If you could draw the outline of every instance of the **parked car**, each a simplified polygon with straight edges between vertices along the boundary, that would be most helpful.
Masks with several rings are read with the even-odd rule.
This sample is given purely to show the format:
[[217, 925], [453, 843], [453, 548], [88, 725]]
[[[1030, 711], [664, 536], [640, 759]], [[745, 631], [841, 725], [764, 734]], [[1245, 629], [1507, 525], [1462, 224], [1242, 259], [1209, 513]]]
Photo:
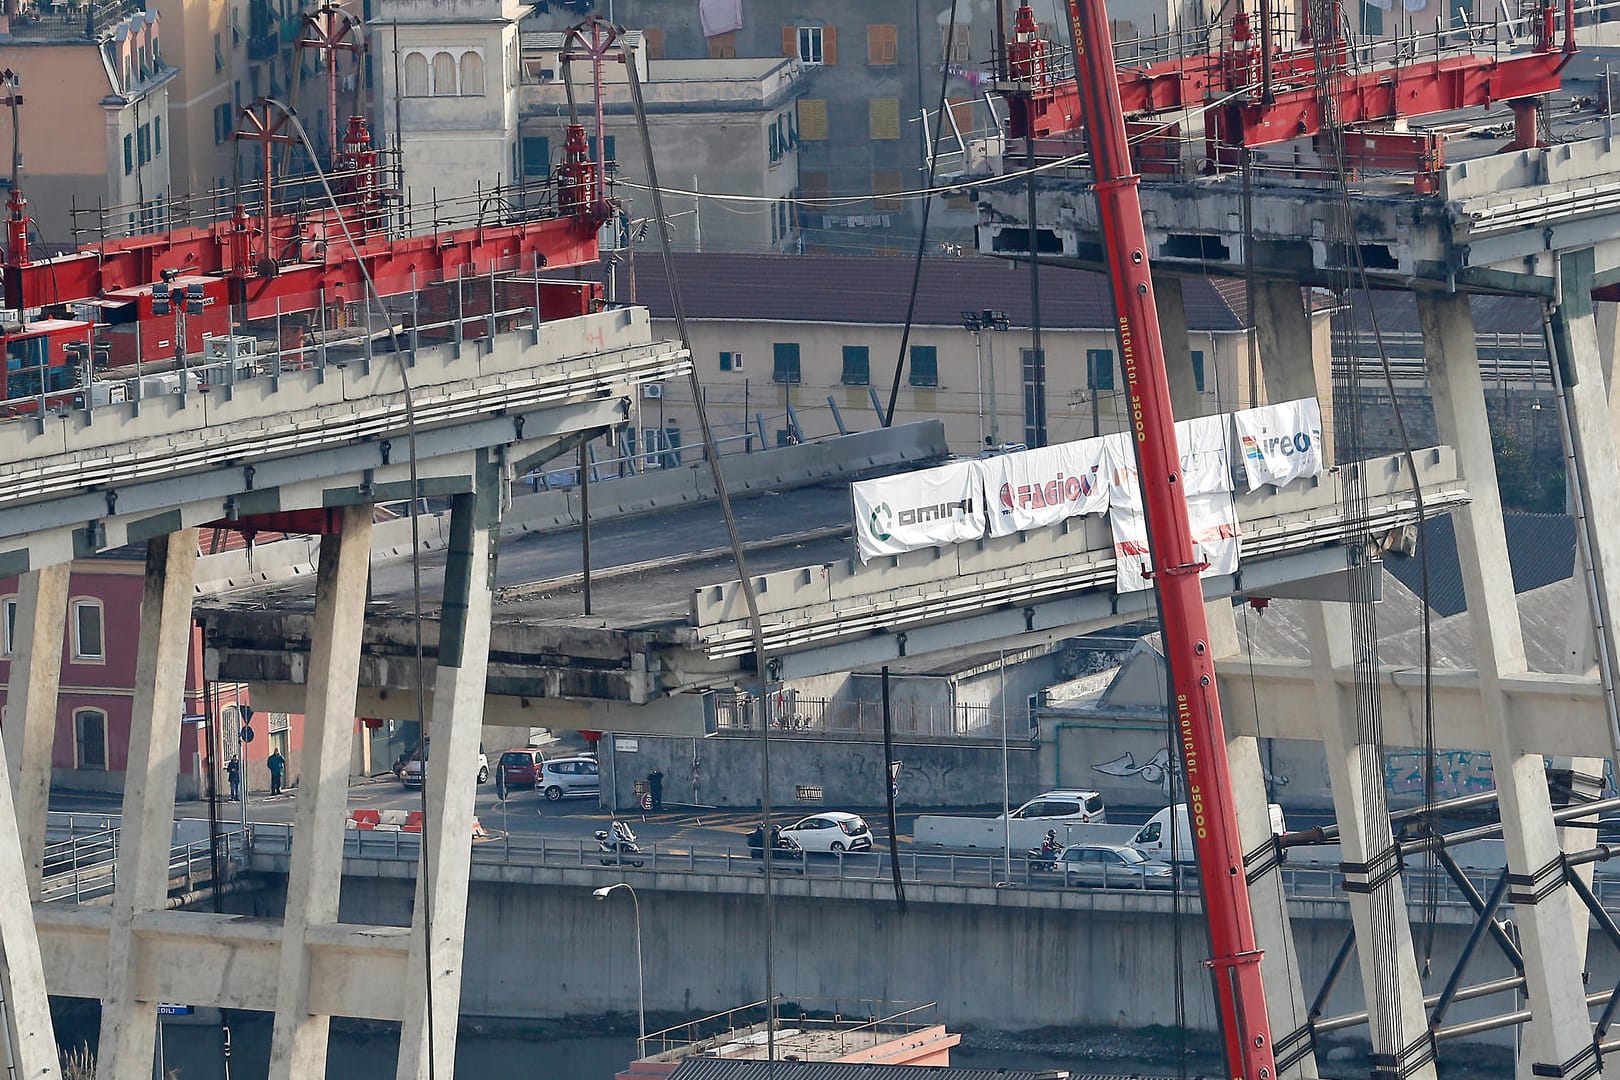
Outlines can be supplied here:
[[550, 758], [547, 753], [535, 747], [526, 747], [505, 750], [498, 759], [497, 766], [508, 790], [523, 788], [537, 788], [542, 765]]
[[1035, 797], [1010, 813], [1012, 820], [1033, 819], [1061, 819], [1076, 823], [1106, 824], [1106, 813], [1103, 798], [1099, 792], [1079, 789], [1061, 789], [1047, 792]]
[[600, 789], [600, 773], [597, 759], [587, 756], [574, 756], [543, 761], [537, 785], [549, 801], [558, 801], [565, 797], [598, 796]]
[[[429, 752], [429, 740], [425, 740], [397, 767], [396, 772], [405, 787], [419, 787], [423, 781], [423, 768]], [[478, 755], [477, 783], [482, 784], [489, 780], [490, 770], [485, 750], [480, 745]]]
[[1076, 844], [1066, 847], [1058, 861], [1066, 885], [1133, 888], [1171, 888], [1173, 884], [1173, 870], [1169, 864], [1153, 861], [1132, 846], [1119, 844]]
[[873, 844], [872, 833], [864, 820], [856, 814], [836, 811], [814, 814], [782, 829], [780, 835], [795, 842], [807, 853], [842, 853], [848, 851], [869, 850]]

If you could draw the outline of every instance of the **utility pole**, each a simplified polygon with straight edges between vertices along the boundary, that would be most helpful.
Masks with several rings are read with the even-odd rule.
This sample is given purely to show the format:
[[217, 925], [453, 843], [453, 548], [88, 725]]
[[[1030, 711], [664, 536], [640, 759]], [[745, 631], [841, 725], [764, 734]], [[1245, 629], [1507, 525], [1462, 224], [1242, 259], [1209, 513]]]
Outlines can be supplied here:
[[[987, 437], [983, 429], [984, 410], [982, 400], [980, 409], [981, 427], [981, 448], [1000, 446], [998, 407], [993, 338], [986, 345], [989, 356], [988, 382], [989, 410], [989, 431]], [[1007, 331], [1010, 327], [1010, 320], [1005, 311], [989, 309], [978, 311], [962, 311], [962, 321], [964, 328], [974, 333], [977, 358], [982, 334], [986, 331]], [[981, 362], [980, 385], [984, 383], [983, 366]]]

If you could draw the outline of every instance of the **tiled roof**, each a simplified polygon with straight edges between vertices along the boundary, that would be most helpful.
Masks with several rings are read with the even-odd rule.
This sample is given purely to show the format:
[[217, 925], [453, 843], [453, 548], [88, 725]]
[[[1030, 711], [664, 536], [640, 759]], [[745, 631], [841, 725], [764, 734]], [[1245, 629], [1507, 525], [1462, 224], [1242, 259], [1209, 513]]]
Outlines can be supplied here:
[[[689, 319], [742, 320], [897, 325], [905, 323], [915, 261], [905, 256], [787, 255], [676, 252], [675, 267]], [[914, 324], [959, 326], [964, 310], [1005, 310], [1015, 328], [1031, 326], [1030, 275], [1028, 264], [976, 256], [923, 259]], [[1107, 277], [1088, 271], [1042, 266], [1039, 273], [1041, 327], [1057, 329], [1107, 329], [1115, 325]], [[1183, 287], [1188, 328], [1193, 332], [1241, 330], [1241, 316], [1209, 279], [1187, 278]], [[671, 318], [672, 310], [661, 258], [644, 244], [636, 260], [636, 300], [659, 318]], [[622, 265], [617, 273], [620, 300], [628, 299], [628, 272]]]
[[1050, 1080], [1054, 1073], [981, 1068], [962, 1068], [879, 1064], [742, 1060], [693, 1057], [684, 1060], [670, 1075], [669, 1080]]

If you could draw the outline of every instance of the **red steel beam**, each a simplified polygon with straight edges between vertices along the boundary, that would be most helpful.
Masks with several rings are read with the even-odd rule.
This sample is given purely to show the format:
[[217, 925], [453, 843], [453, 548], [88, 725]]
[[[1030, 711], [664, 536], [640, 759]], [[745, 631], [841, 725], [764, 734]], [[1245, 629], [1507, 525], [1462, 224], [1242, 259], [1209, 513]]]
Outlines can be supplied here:
[[[1561, 87], [1561, 72], [1572, 54], [1565, 51], [1541, 51], [1500, 58], [1465, 55], [1337, 76], [1334, 93], [1340, 122], [1350, 124], [1414, 117], [1553, 93]], [[1218, 107], [1222, 143], [1253, 147], [1271, 145], [1319, 133], [1323, 119], [1310, 52], [1282, 54], [1273, 66], [1275, 84], [1303, 78], [1307, 84], [1276, 92], [1270, 104], [1248, 94]], [[1124, 114], [1131, 119], [1218, 102], [1234, 73], [1232, 56], [1204, 54], [1141, 68], [1120, 68], [1117, 75]], [[1048, 138], [1074, 130], [1080, 115], [1080, 100], [1073, 80], [1065, 80], [1035, 94], [1029, 108], [1035, 137]], [[1017, 138], [1029, 134], [1022, 110], [1014, 110], [1012, 133]], [[1251, 82], [1251, 71], [1239, 61], [1236, 79], [1240, 86]]]

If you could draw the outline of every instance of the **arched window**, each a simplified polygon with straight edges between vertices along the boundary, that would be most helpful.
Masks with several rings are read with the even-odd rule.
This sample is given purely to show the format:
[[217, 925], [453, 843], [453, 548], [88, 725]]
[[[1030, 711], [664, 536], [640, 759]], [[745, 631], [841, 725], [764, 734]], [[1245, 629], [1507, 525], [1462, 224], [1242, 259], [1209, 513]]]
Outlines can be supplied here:
[[457, 86], [457, 67], [455, 59], [451, 53], [442, 51], [435, 54], [432, 64], [432, 95], [437, 96], [454, 96], [458, 93]]
[[404, 95], [413, 97], [430, 95], [428, 59], [420, 52], [409, 52], [404, 61]]
[[484, 96], [484, 65], [481, 55], [473, 51], [469, 51], [461, 55], [460, 64], [461, 90], [462, 95], [477, 96]]
[[109, 768], [107, 744], [107, 714], [97, 709], [83, 708], [74, 711], [75, 762], [78, 769], [105, 770]]

